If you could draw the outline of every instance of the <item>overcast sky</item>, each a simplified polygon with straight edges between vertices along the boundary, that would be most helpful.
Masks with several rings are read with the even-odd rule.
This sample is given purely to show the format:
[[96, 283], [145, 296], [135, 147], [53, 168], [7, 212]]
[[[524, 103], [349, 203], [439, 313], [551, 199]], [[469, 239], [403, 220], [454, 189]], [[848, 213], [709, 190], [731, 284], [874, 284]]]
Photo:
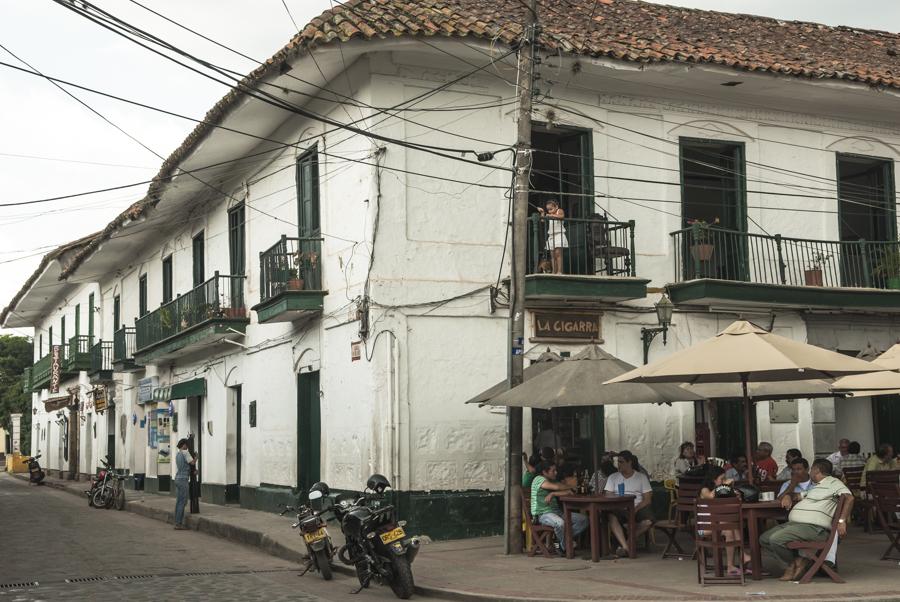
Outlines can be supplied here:
[[[140, 182], [154, 177], [162, 161], [45, 80], [0, 67], [0, 205]], [[0, 0], [0, 44], [45, 74], [200, 119], [227, 89], [133, 44], [76, 15], [51, 0]], [[146, 185], [113, 192], [22, 207], [0, 207], [0, 306], [6, 305], [39, 263], [47, 249], [102, 229], [117, 213], [144, 195]], [[264, 59], [276, 52], [296, 31], [280, 0], [141, 0], [143, 4], [253, 58]], [[668, 0], [668, 4], [870, 28], [900, 31], [900, 3], [881, 0]], [[195, 124], [79, 91], [72, 92], [158, 154], [168, 157]], [[256, 65], [200, 39], [151, 14], [127, 0], [93, 0], [96, 5], [209, 61], [245, 73]], [[292, 14], [301, 27], [330, 6], [332, 0], [286, 0]], [[0, 62], [22, 64], [0, 48]]]

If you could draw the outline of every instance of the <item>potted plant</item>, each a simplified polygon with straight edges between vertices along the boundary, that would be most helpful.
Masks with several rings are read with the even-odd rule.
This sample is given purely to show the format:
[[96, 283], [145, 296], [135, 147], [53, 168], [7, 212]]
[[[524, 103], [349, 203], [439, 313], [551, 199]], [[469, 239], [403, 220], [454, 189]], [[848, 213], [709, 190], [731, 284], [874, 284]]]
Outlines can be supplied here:
[[164, 330], [168, 330], [172, 328], [172, 319], [171, 308], [165, 307], [160, 310], [160, 324]]
[[306, 280], [310, 272], [316, 269], [319, 254], [315, 251], [297, 251], [293, 257], [293, 269], [287, 282], [288, 290], [303, 290], [305, 287]]
[[813, 286], [822, 287], [824, 283], [822, 266], [830, 260], [832, 256], [821, 252], [817, 252], [813, 255], [811, 264], [808, 269], [804, 269], [805, 286]]
[[884, 250], [877, 265], [874, 268], [873, 273], [876, 277], [883, 281], [886, 288], [894, 290], [900, 290], [900, 248], [894, 246]]
[[694, 260], [705, 262], [710, 261], [715, 249], [710, 231], [713, 226], [719, 223], [719, 217], [711, 224], [701, 219], [688, 220], [688, 225], [691, 226], [691, 239], [690, 252]]

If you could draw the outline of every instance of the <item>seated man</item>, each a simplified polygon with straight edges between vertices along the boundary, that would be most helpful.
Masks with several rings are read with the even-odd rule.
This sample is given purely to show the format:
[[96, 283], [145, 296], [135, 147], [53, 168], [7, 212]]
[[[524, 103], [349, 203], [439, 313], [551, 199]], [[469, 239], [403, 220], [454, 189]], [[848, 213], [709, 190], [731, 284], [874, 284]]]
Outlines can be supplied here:
[[[607, 480], [605, 488], [605, 495], [609, 496], [624, 495], [634, 495], [636, 529], [634, 534], [635, 539], [651, 528], [653, 521], [653, 516], [650, 506], [652, 499], [652, 489], [649, 479], [641, 470], [637, 457], [628, 451], [623, 451], [618, 454], [618, 472], [611, 474]], [[610, 525], [612, 532], [619, 544], [615, 555], [622, 557], [628, 556], [627, 542], [621, 522], [628, 519], [625, 513], [610, 513]]]
[[737, 455], [732, 458], [731, 466], [726, 469], [725, 478], [731, 481], [748, 481], [748, 467], [747, 460], [745, 455]]
[[[762, 534], [760, 541], [761, 546], [768, 551], [787, 567], [781, 581], [796, 580], [808, 569], [811, 561], [798, 555], [796, 551], [787, 547], [791, 541], [821, 541], [828, 538], [834, 516], [840, 496], [850, 496], [838, 523], [838, 536], [843, 537], [846, 533], [847, 524], [852, 508], [853, 495], [841, 481], [832, 476], [833, 467], [829, 460], [819, 459], [814, 462], [810, 470], [810, 477], [814, 484], [792, 508], [787, 522], [776, 526]], [[782, 499], [791, 500], [789, 496]]]
[[866, 463], [864, 469], [860, 482], [861, 486], [866, 486], [868, 472], [894, 470], [900, 469], [900, 462], [894, 456], [893, 445], [886, 443], [882, 443], [878, 448], [875, 454], [870, 457]]
[[773, 447], [770, 443], [763, 441], [758, 444], [755, 454], [755, 464], [759, 471], [759, 476], [761, 480], [775, 480], [778, 472], [778, 467], [776, 461], [772, 457]]
[[791, 472], [790, 476], [790, 480], [782, 484], [777, 497], [781, 501], [784, 508], [789, 509], [794, 501], [799, 501], [804, 493], [808, 491], [814, 484], [810, 477], [808, 460], [801, 458], [794, 458], [790, 463]]
[[847, 456], [843, 456], [841, 460], [841, 467], [842, 471], [847, 468], [851, 468], [864, 467], [868, 459], [861, 453], [861, 448], [860, 443], [856, 441], [852, 441], [849, 445], [848, 450], [849, 452]]
[[781, 481], [787, 481], [791, 479], [792, 473], [792, 467], [791, 465], [794, 459], [798, 458], [802, 458], [802, 453], [797, 448], [791, 448], [786, 451], [785, 460], [786, 464], [777, 475], [776, 480]]
[[[537, 474], [532, 481], [531, 494], [531, 515], [540, 524], [553, 528], [562, 553], [565, 553], [565, 524], [563, 515], [559, 508], [557, 497], [573, 493], [572, 488], [566, 485], [556, 482], [557, 472], [557, 465], [552, 461], [542, 460], [536, 467]], [[579, 513], [571, 514], [573, 542], [588, 526], [588, 517]]]

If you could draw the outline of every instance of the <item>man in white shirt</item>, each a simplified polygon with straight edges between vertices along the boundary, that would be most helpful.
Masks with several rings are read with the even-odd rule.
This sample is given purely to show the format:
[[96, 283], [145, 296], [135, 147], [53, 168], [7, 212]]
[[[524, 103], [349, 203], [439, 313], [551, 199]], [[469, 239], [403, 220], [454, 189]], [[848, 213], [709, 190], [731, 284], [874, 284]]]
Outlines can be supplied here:
[[[623, 451], [618, 454], [618, 472], [614, 473], [608, 477], [604, 490], [606, 496], [634, 495], [636, 529], [634, 534], [635, 539], [647, 531], [653, 525], [653, 516], [650, 506], [652, 499], [652, 489], [648, 477], [641, 471], [637, 457], [628, 451]], [[627, 541], [622, 524], [622, 520], [627, 520], [627, 513], [610, 513], [610, 527], [619, 545], [616, 551], [616, 555], [622, 557], [627, 556]]]
[[840, 476], [842, 473], [841, 465], [844, 457], [848, 456], [850, 443], [849, 439], [840, 439], [838, 446], [838, 450], [826, 458], [832, 463], [834, 474]]

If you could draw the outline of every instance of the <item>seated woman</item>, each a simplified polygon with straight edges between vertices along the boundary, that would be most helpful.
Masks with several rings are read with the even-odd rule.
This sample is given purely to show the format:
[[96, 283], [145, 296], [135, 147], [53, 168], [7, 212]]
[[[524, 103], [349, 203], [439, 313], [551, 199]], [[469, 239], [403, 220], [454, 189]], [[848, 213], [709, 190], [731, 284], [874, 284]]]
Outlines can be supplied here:
[[676, 478], [682, 476], [697, 465], [699, 463], [695, 453], [695, 448], [692, 442], [686, 441], [680, 445], [678, 457], [674, 461], [674, 475]]
[[[699, 499], [714, 499], [718, 497], [729, 497], [736, 494], [731, 488], [733, 481], [726, 478], [724, 469], [717, 466], [709, 466], [706, 479], [699, 495]], [[727, 546], [726, 551], [727, 572], [729, 576], [740, 575], [740, 569], [737, 565], [737, 546]], [[727, 543], [740, 539], [736, 530], [722, 532]], [[745, 551], [743, 560], [746, 574], [751, 572], [747, 566], [752, 558]], [[698, 529], [698, 537], [707, 537], [711, 534]]]

